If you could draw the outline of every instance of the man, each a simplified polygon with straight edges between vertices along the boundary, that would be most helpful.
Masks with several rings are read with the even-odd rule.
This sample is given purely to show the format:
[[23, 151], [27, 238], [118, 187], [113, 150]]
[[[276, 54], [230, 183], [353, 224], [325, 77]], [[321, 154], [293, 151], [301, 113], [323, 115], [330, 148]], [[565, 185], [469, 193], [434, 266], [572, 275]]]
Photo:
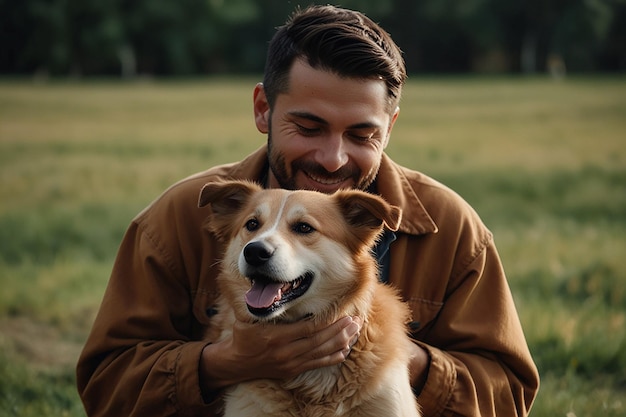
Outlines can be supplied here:
[[382, 195], [387, 201], [404, 209], [402, 223], [397, 233], [387, 232], [375, 251], [381, 267], [381, 279], [397, 287], [412, 311], [411, 335], [414, 340], [414, 357], [410, 368], [412, 385], [425, 415], [504, 416], [527, 415], [538, 388], [537, 375], [491, 235], [472, 209], [452, 191], [426, 176], [397, 165], [383, 153], [399, 113], [398, 103], [406, 76], [401, 53], [388, 34], [362, 14], [325, 5], [297, 12], [276, 34], [270, 43], [264, 81], [254, 88], [254, 116], [257, 129], [268, 137], [267, 145], [240, 162], [213, 168], [177, 183], [134, 219], [123, 241], [98, 315], [77, 367], [78, 387], [89, 416], [125, 416], [212, 415], [224, 386], [256, 378], [289, 378], [305, 371], [343, 362], [360, 330], [360, 317], [349, 317], [318, 327], [309, 322], [279, 325], [235, 324], [232, 338], [215, 344], [201, 339], [210, 320], [216, 295], [215, 277], [219, 271], [221, 245], [206, 229], [206, 211], [196, 207], [200, 188], [207, 182], [223, 179], [250, 179], [269, 187], [318, 190], [329, 194], [340, 188], [358, 188]]

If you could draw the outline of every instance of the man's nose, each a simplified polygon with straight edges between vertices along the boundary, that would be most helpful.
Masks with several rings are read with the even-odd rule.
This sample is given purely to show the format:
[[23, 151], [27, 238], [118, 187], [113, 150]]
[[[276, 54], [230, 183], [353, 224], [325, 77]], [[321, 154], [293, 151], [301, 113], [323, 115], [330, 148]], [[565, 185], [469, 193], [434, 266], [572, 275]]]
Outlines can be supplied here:
[[347, 164], [349, 159], [346, 149], [343, 137], [338, 134], [334, 135], [330, 135], [325, 141], [321, 141], [320, 146], [316, 153], [316, 162], [323, 167], [329, 172], [335, 172]]

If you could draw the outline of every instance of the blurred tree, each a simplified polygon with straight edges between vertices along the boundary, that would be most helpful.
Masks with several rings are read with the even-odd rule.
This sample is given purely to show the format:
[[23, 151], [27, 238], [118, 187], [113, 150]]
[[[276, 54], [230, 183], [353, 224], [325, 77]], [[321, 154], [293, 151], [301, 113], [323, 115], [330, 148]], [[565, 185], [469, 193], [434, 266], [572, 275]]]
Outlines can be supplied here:
[[119, 12], [125, 31], [125, 51], [133, 57], [138, 72], [144, 74], [163, 74], [186, 75], [205, 71], [210, 65], [208, 61], [219, 35], [212, 24], [212, 17], [207, 0], [120, 0]]
[[474, 56], [488, 53], [492, 50], [501, 49], [499, 32], [501, 29], [496, 16], [492, 11], [493, 0], [425, 0], [417, 2], [410, 0], [391, 0], [391, 9], [382, 20], [383, 25], [391, 30], [395, 40], [405, 52], [405, 58], [409, 71], [434, 72], [465, 72], [474, 69]]
[[260, 72], [263, 68], [265, 46], [263, 42], [267, 42], [262, 25], [267, 22], [266, 13], [276, 10], [283, 2], [272, 1], [262, 2], [250, 0], [209, 0], [212, 11], [216, 17], [215, 21], [219, 28], [220, 36], [219, 48], [213, 59], [213, 66], [215, 70], [230, 71], [247, 71]]
[[123, 42], [123, 27], [118, 15], [118, 0], [65, 0], [65, 30], [67, 34], [67, 47], [69, 51], [70, 72], [76, 76], [98, 74], [119, 73], [120, 64], [118, 58], [118, 52]]
[[[261, 72], [264, 66], [266, 46], [274, 31], [298, 5], [324, 4], [328, 1], [235, 0], [0, 0], [0, 73], [100, 75], [121, 74], [187, 75], [222, 72]], [[554, 58], [570, 71], [593, 70], [624, 70], [626, 66], [626, 0], [419, 0], [344, 0], [341, 4], [345, 7], [361, 10], [391, 33], [403, 51], [409, 72], [458, 72], [481, 71], [504, 72], [532, 72], [545, 70], [550, 59]]]
[[613, 14], [609, 5], [609, 1], [603, 0], [580, 0], [571, 3], [565, 8], [555, 21], [550, 34], [548, 54], [557, 54], [563, 57], [563, 61], [569, 66], [579, 71], [595, 70], [597, 57], [600, 52], [601, 47], [611, 26]]
[[517, 2], [501, 3], [504, 34], [509, 43], [508, 49], [513, 57], [518, 56], [517, 69], [526, 73], [545, 70], [549, 62], [555, 59], [570, 68], [578, 71], [590, 69], [601, 45], [605, 42], [613, 17], [611, 0], [527, 0], [522, 3]]
[[612, 21], [606, 37], [605, 41], [600, 49], [598, 60], [598, 64], [601, 69], [612, 71], [626, 71], [626, 0], [614, 0], [611, 2], [612, 14]]
[[[264, 68], [267, 45], [278, 26], [284, 24], [286, 18], [292, 14], [297, 7], [305, 7], [311, 4], [328, 4], [328, 1], [311, 1], [307, 2], [276, 0], [208, 0], [220, 29], [221, 39], [219, 46], [222, 65], [222, 69], [241, 72], [261, 72]], [[373, 0], [345, 0], [340, 4], [344, 7], [357, 9], [367, 14], [375, 20], [382, 15], [391, 12], [391, 3], [387, 1]]]
[[68, 53], [65, 8], [65, 0], [32, 0], [26, 1], [0, 0], [0, 71], [6, 73], [38, 73], [44, 75], [50, 73], [65, 73], [68, 69]]

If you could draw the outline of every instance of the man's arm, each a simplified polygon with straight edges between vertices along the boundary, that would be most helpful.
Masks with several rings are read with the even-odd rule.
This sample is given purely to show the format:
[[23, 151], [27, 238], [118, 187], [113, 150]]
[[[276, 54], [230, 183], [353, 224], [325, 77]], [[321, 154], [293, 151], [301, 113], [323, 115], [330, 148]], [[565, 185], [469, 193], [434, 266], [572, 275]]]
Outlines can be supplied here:
[[140, 222], [133, 222], [129, 228], [120, 247], [100, 309], [77, 365], [77, 379], [78, 389], [88, 415], [92, 416], [173, 415], [178, 412], [203, 407], [197, 369], [202, 350], [207, 343], [202, 341], [191, 341], [192, 316], [190, 291], [172, 269], [171, 259], [164, 251], [163, 246], [153, 234], [146, 233]]
[[494, 247], [491, 243], [468, 267], [458, 286], [448, 297], [437, 317], [436, 323], [423, 340], [416, 341], [416, 355], [413, 360], [411, 372], [414, 389], [425, 415], [504, 416], [527, 416], [538, 388], [538, 374], [527, 346], [510, 291]]

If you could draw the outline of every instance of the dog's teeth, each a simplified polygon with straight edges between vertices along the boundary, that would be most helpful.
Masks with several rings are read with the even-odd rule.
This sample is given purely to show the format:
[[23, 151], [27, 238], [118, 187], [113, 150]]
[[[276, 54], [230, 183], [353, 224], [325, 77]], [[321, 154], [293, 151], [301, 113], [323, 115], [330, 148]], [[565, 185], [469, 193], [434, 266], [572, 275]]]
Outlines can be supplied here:
[[295, 289], [299, 287], [301, 283], [301, 281], [299, 278], [298, 280], [294, 281], [292, 285], [292, 289]]

